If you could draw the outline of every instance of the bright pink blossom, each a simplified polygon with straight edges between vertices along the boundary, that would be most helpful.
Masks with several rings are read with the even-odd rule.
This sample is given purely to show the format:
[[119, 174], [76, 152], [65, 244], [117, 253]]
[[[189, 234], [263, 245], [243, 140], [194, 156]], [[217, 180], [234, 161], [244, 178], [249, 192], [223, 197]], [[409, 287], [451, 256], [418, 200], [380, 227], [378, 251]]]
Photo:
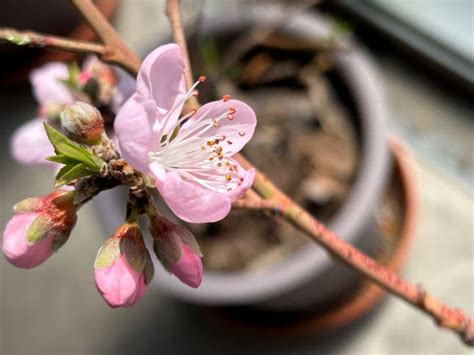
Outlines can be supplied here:
[[239, 198], [252, 184], [255, 172], [253, 169], [246, 171], [231, 157], [241, 150], [253, 135], [256, 124], [255, 112], [243, 102], [226, 98], [203, 105], [199, 110], [180, 117], [184, 103], [191, 97], [202, 78], [186, 93], [184, 82], [184, 64], [178, 45], [170, 44], [159, 47], [146, 57], [138, 74], [136, 92], [124, 105], [118, 113], [115, 123], [115, 130], [121, 152], [124, 158], [137, 169], [154, 178], [156, 187], [169, 206], [177, 216], [186, 221], [196, 223], [214, 222], [224, 218], [230, 211], [232, 202]]
[[144, 244], [139, 227], [134, 223], [130, 224], [126, 223], [118, 229], [114, 235], [108, 239], [99, 251], [96, 258], [95, 265], [95, 281], [97, 288], [104, 299], [111, 307], [128, 307], [133, 305], [139, 301], [143, 296], [147, 287], [153, 276], [153, 265], [149, 254]]
[[3, 242], [2, 249], [7, 260], [14, 265], [21, 268], [31, 268], [40, 265], [52, 255], [54, 251], [58, 249], [66, 242], [77, 219], [76, 214], [77, 208], [73, 203], [74, 191], [57, 190], [48, 195], [30, 198], [20, 202], [15, 207], [16, 213], [7, 224], [3, 236]]

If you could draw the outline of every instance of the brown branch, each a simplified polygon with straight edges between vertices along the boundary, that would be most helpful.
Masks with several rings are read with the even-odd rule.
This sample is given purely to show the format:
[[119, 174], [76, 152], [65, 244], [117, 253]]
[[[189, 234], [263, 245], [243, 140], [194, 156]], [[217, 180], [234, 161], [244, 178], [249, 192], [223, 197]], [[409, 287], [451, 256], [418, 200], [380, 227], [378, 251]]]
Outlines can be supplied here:
[[[169, 20], [173, 36], [174, 41], [180, 47], [182, 56], [183, 56], [185, 63], [185, 79], [186, 87], [189, 88], [193, 85], [193, 79], [191, 65], [188, 51], [184, 34], [181, 16], [180, 5], [180, 0], [166, 0], [166, 6], [165, 13]], [[196, 97], [192, 96], [189, 101], [189, 106], [192, 107], [198, 106], [198, 102]]]
[[107, 54], [108, 48], [103, 45], [96, 43], [71, 40], [69, 39], [55, 36], [42, 34], [30, 31], [19, 31], [8, 28], [0, 28], [0, 42], [3, 41], [9, 42], [16, 45], [55, 49], [79, 53], [94, 53], [100, 56], [101, 58]]
[[[395, 273], [387, 269], [336, 235], [305, 210], [293, 201], [273, 184], [264, 174], [256, 170], [256, 176], [252, 187], [262, 197], [260, 201], [254, 197], [245, 199], [241, 202], [237, 201], [234, 205], [251, 208], [264, 209], [268, 200], [277, 209], [280, 215], [297, 229], [305, 233], [322, 246], [334, 257], [365, 276], [392, 294], [407, 302], [431, 316], [440, 327], [453, 330], [461, 337], [462, 341], [470, 346], [474, 346], [474, 321], [460, 311], [449, 307], [415, 286], [403, 280]], [[179, 0], [168, 0], [166, 12], [172, 25], [173, 35], [183, 54], [188, 53], [183, 29], [180, 21], [174, 23], [173, 19], [180, 19]], [[252, 164], [238, 153], [234, 158], [246, 169], [254, 168]], [[192, 77], [192, 72], [188, 59], [186, 72], [188, 77]], [[192, 83], [187, 81], [188, 88]]]
[[102, 57], [105, 61], [117, 64], [121, 66], [132, 74], [137, 74], [141, 63], [140, 58], [135, 53], [131, 51], [105, 17], [98, 9], [91, 0], [72, 0], [73, 3], [89, 24], [97, 35], [103, 42], [106, 45], [112, 49]]

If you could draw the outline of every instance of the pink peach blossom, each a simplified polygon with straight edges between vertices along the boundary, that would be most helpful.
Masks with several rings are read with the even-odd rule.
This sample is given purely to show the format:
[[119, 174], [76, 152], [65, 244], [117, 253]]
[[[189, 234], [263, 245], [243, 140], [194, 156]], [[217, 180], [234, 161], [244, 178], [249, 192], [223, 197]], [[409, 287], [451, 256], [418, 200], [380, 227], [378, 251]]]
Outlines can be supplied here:
[[95, 263], [95, 281], [97, 288], [101, 295], [108, 305], [114, 308], [119, 307], [128, 307], [133, 305], [139, 301], [143, 296], [147, 287], [153, 276], [153, 265], [149, 253], [144, 244], [140, 229], [136, 223], [127, 223], [118, 228], [113, 236], [108, 239], [98, 252]]
[[178, 45], [170, 44], [159, 47], [146, 57], [140, 69], [137, 79], [137, 90], [118, 112], [115, 123], [115, 130], [120, 150], [124, 158], [137, 169], [154, 178], [156, 187], [174, 213], [183, 220], [195, 223], [215, 222], [225, 217], [231, 209], [231, 203], [243, 195], [253, 182], [255, 171], [244, 169], [231, 157], [241, 150], [253, 135], [256, 124], [255, 112], [243, 102], [226, 98], [203, 105], [199, 110], [180, 117], [184, 103], [191, 97], [202, 78], [186, 93], [184, 82], [184, 64]]

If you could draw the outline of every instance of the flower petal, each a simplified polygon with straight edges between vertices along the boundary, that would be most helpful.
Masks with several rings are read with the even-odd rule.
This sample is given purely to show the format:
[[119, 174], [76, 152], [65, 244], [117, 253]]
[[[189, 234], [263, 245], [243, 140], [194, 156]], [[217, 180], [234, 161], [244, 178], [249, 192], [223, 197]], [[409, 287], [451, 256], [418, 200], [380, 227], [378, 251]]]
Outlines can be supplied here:
[[196, 252], [191, 249], [188, 245], [182, 244], [181, 247], [182, 252], [181, 257], [178, 261], [170, 263], [170, 271], [181, 281], [187, 285], [191, 287], [196, 288], [201, 284], [203, 272], [203, 268], [202, 264], [201, 259]]
[[106, 302], [112, 307], [128, 307], [133, 305], [136, 303], [143, 297], [146, 287], [143, 273], [138, 273], [129, 266], [124, 256], [122, 254], [111, 266], [104, 268], [95, 268], [95, 281], [97, 288]]
[[159, 47], [150, 53], [143, 62], [137, 77], [137, 92], [146, 98], [153, 99], [158, 107], [167, 112], [173, 108], [176, 108], [169, 119], [174, 123], [180, 115], [182, 108], [182, 104], [177, 106], [177, 103], [181, 101], [186, 93], [185, 88], [184, 70], [185, 66], [181, 54], [179, 47], [175, 44], [168, 44]]
[[153, 131], [153, 124], [156, 115], [151, 105], [143, 100], [139, 95], [135, 94], [122, 106], [116, 117], [114, 125], [114, 129], [121, 154], [133, 167], [145, 173], [148, 171], [148, 153], [153, 143], [154, 134]]
[[232, 120], [225, 117], [218, 121], [218, 127], [213, 127], [198, 136], [214, 137], [215, 136], [226, 136], [223, 143], [224, 151], [224, 155], [232, 155], [240, 151], [251, 138], [254, 133], [256, 125], [256, 116], [253, 110], [246, 103], [236, 100], [220, 100], [211, 102], [201, 107], [193, 117], [184, 124], [180, 134], [184, 134], [188, 131], [193, 129], [196, 125], [204, 120], [210, 120], [213, 118], [217, 118], [235, 109], [235, 113], [232, 114]]
[[25, 123], [16, 130], [11, 138], [10, 145], [10, 151], [15, 160], [26, 165], [33, 165], [56, 166], [57, 164], [48, 161], [44, 158], [54, 155], [54, 149], [49, 141], [43, 126], [43, 120], [37, 118]]
[[33, 70], [30, 75], [30, 79], [33, 89], [33, 93], [37, 101], [42, 105], [53, 103], [70, 104], [74, 104], [74, 98], [67, 86], [60, 81], [68, 79], [68, 70], [66, 64], [59, 62], [54, 62], [45, 65], [40, 68]]
[[156, 187], [167, 204], [176, 215], [183, 220], [192, 223], [204, 223], [215, 222], [221, 220], [230, 212], [231, 206], [230, 198], [224, 194], [207, 189], [198, 184], [191, 183], [182, 179], [178, 173], [175, 171], [166, 174], [164, 180], [156, 179]]
[[32, 222], [38, 217], [38, 213], [16, 213], [11, 219], [4, 230], [2, 250], [7, 260], [12, 264], [18, 267], [28, 269], [38, 266], [47, 260], [53, 253], [53, 247], [54, 235], [47, 236], [36, 243], [32, 244], [28, 243], [26, 236], [26, 233]]

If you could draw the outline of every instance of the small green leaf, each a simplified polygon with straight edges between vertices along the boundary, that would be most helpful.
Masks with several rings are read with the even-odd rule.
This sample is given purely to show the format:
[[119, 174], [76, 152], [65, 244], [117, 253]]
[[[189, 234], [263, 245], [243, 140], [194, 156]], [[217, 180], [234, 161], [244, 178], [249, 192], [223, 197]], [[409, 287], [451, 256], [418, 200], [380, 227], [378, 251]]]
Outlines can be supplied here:
[[31, 39], [27, 36], [18, 32], [14, 31], [11, 31], [11, 34], [7, 35], [5, 39], [13, 44], [21, 46], [26, 45], [31, 43]]
[[56, 188], [73, 181], [77, 179], [95, 174], [95, 172], [91, 171], [88, 167], [81, 163], [73, 164], [64, 166], [58, 173], [56, 176], [55, 187]]
[[57, 155], [55, 156], [50, 156], [45, 159], [54, 162], [55, 162], [66, 165], [76, 164], [79, 162], [64, 155]]
[[103, 161], [91, 153], [85, 148], [74, 142], [55, 129], [51, 126], [44, 122], [44, 126], [48, 137], [55, 149], [57, 156], [63, 156], [70, 159], [80, 162], [87, 166], [90, 170], [96, 173], [100, 171]]

